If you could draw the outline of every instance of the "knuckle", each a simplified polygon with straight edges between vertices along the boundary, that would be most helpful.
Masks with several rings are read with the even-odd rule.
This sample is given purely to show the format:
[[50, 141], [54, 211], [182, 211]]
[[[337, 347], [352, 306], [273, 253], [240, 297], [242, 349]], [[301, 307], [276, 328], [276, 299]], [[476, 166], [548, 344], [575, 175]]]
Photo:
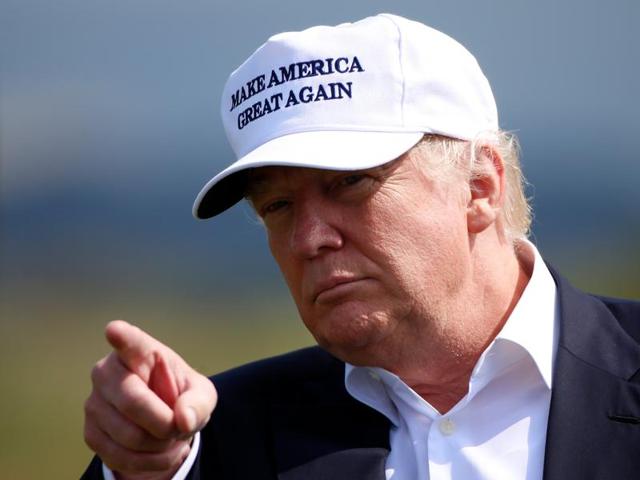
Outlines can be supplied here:
[[167, 426], [158, 424], [150, 425], [150, 432], [156, 440], [163, 442], [167, 442], [176, 439], [176, 433], [171, 425]]
[[85, 443], [92, 451], [101, 456], [105, 453], [106, 447], [104, 442], [104, 438], [96, 428], [92, 424], [87, 423], [84, 427], [83, 434]]
[[135, 473], [143, 472], [146, 470], [152, 470], [145, 467], [138, 457], [134, 455], [129, 455], [124, 458], [120, 458], [118, 462], [120, 465], [118, 471]]
[[102, 381], [103, 377], [103, 372], [105, 368], [105, 365], [107, 362], [108, 357], [104, 357], [95, 364], [92, 368], [90, 373], [90, 377], [93, 384], [94, 385], [98, 384]]
[[97, 412], [97, 407], [93, 391], [92, 394], [85, 400], [84, 405], [85, 419], [89, 417], [94, 416]]
[[84, 433], [84, 440], [87, 445], [92, 451], [97, 452], [98, 448], [98, 442], [96, 437], [95, 436], [93, 431], [86, 425], [85, 424]]
[[155, 461], [153, 467], [155, 470], [162, 471], [171, 469], [175, 464], [175, 462], [170, 454], [161, 454], [155, 457]]
[[137, 454], [128, 455], [127, 458], [122, 459], [120, 468], [122, 471], [138, 473], [145, 472], [160, 472], [169, 470], [176, 466], [177, 462], [173, 456], [167, 453], [159, 454], [153, 454], [135, 453]]
[[99, 382], [101, 366], [100, 364], [95, 364], [91, 370], [90, 377], [93, 385], [94, 385]]
[[[178, 442], [172, 450], [159, 456], [158, 463], [159, 470], [169, 470], [174, 468], [182, 463], [186, 457], [185, 449], [184, 442]], [[188, 452], [187, 448], [186, 452]]]
[[144, 397], [145, 393], [141, 387], [134, 382], [131, 381], [131, 378], [124, 378], [113, 387], [112, 392], [112, 402], [120, 412], [125, 413], [134, 413], [142, 408], [144, 401]]
[[142, 450], [147, 440], [145, 434], [138, 428], [131, 427], [122, 429], [120, 433], [120, 441], [125, 447], [136, 450]]
[[[154, 411], [148, 405], [143, 396], [136, 394], [125, 394], [116, 401], [116, 409], [133, 424], [148, 432], [150, 436], [157, 440], [170, 440], [173, 436], [173, 429], [171, 424], [165, 424], [165, 422], [156, 416]], [[140, 438], [144, 438], [144, 433], [138, 438], [136, 434], [127, 434], [132, 441], [139, 441]]]
[[128, 392], [123, 392], [117, 397], [115, 401], [117, 409], [130, 419], [137, 419], [145, 412], [145, 403], [140, 393], [136, 391], [126, 391]]
[[136, 454], [126, 451], [124, 451], [116, 447], [105, 448], [99, 455], [104, 464], [112, 470], [124, 473], [136, 473], [142, 470], [137, 469]]
[[[165, 450], [157, 453], [139, 451], [124, 444], [120, 440], [114, 441], [103, 435], [91, 425], [87, 424], [84, 429], [84, 439], [87, 446], [99, 456], [103, 463], [113, 471], [124, 473], [163, 472], [173, 469], [181, 463], [185, 457], [181, 455], [182, 450], [174, 448], [175, 444], [167, 445]], [[132, 430], [127, 433], [134, 443], [143, 438], [140, 433]]]
[[108, 468], [114, 472], [127, 473], [135, 473], [137, 472], [130, 467], [130, 462], [122, 458], [122, 455], [118, 456], [112, 456], [104, 455], [100, 457], [103, 462]]

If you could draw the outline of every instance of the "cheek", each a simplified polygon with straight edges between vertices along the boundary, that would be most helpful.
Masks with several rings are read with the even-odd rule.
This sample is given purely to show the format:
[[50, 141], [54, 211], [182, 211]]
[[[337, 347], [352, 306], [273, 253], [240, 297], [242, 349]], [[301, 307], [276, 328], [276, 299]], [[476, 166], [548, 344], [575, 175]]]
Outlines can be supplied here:
[[288, 250], [282, 240], [273, 234], [267, 233], [269, 249], [273, 258], [278, 266], [290, 289], [292, 285], [295, 269], [294, 271], [294, 266], [291, 261], [293, 256], [287, 254]]
[[303, 266], [292, 253], [285, 242], [273, 235], [268, 235], [268, 242], [272, 257], [278, 266], [283, 277], [287, 285], [291, 295], [299, 311], [303, 308], [302, 297], [302, 290]]
[[410, 213], [406, 212], [397, 214], [394, 219], [391, 215], [383, 217], [385, 228], [380, 228], [377, 237], [380, 255], [385, 257], [387, 265], [382, 266], [400, 283], [399, 287], [414, 292], [445, 281], [451, 287], [456, 284], [465, 255], [468, 250], [468, 240], [466, 228], [466, 218], [460, 209], [442, 210], [436, 215]]

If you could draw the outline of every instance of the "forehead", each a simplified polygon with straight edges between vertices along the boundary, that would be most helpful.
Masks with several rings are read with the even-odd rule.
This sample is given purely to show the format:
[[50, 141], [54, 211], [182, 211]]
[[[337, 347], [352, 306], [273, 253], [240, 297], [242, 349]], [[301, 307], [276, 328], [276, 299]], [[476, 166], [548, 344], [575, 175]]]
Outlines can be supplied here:
[[292, 166], [264, 166], [249, 170], [247, 178], [249, 183], [256, 184], [266, 183], [284, 178], [289, 178], [295, 176], [319, 176], [334, 172], [331, 170], [320, 169]]
[[279, 186], [285, 184], [293, 185], [302, 183], [303, 179], [307, 179], [322, 178], [335, 172], [327, 170], [315, 169], [301, 167], [279, 166], [267, 166], [251, 169], [247, 174], [247, 178], [245, 190], [245, 196], [251, 196], [262, 193]]
[[352, 170], [332, 170], [302, 167], [282, 166], [268, 166], [251, 169], [247, 174], [247, 178], [245, 192], [245, 196], [250, 196], [262, 193], [281, 186], [285, 185], [294, 187], [312, 181], [330, 182], [335, 178], [347, 175], [366, 174], [377, 176], [381, 176], [392, 173], [402, 162], [406, 155], [404, 155], [382, 165], [366, 169]]

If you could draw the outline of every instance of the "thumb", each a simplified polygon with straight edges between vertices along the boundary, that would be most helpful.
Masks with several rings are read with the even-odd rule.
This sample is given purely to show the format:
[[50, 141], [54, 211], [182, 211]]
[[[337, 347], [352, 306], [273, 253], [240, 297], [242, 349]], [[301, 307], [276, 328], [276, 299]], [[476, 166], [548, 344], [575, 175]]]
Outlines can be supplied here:
[[178, 430], [186, 436], [190, 436], [204, 427], [207, 423], [217, 403], [217, 393], [213, 385], [210, 380], [194, 371], [194, 377], [191, 381], [189, 387], [180, 394], [174, 405], [175, 424]]

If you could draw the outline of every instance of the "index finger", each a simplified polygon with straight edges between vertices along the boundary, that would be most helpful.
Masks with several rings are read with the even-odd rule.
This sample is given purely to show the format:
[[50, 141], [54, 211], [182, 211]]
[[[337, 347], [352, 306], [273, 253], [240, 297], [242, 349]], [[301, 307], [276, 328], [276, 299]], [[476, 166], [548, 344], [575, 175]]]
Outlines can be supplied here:
[[[174, 411], [135, 373], [130, 371], [117, 357], [117, 353], [113, 352], [93, 368], [91, 377], [95, 394], [131, 422], [157, 438], [164, 439], [174, 437], [175, 431]], [[98, 418], [98, 423], [102, 422], [105, 418]]]
[[139, 328], [124, 321], [120, 320], [115, 320], [106, 325], [105, 331], [105, 335], [108, 341], [116, 352], [123, 364], [131, 370], [141, 375], [144, 379], [148, 379], [153, 368], [154, 364], [154, 353], [157, 352], [162, 344]]

